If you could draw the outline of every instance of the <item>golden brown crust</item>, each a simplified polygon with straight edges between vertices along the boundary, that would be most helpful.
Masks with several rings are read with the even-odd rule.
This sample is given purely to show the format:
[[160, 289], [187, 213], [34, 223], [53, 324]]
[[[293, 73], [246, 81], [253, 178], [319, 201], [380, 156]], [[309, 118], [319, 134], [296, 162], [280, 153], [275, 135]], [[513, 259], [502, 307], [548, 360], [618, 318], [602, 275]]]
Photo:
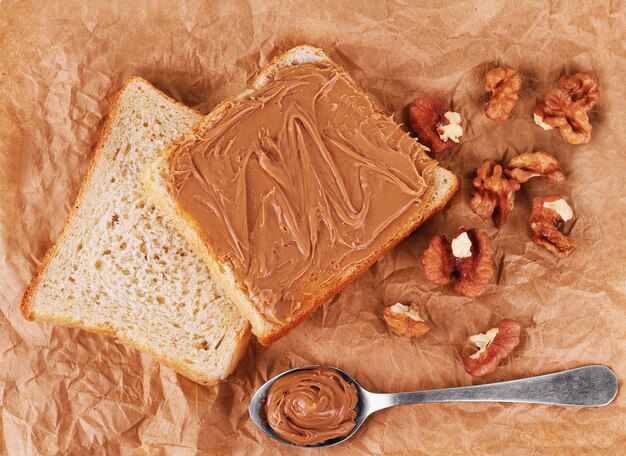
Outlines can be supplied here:
[[[233, 103], [247, 97], [263, 85], [263, 80], [271, 77], [278, 70], [292, 64], [295, 55], [300, 49], [317, 59], [334, 64], [334, 62], [319, 49], [306, 46], [299, 46], [273, 59], [259, 74], [251, 86], [255, 89], [248, 89], [237, 95], [224, 101], [215, 108], [200, 122], [166, 148], [158, 159], [148, 166], [143, 175], [143, 181], [147, 191], [159, 208], [168, 214], [175, 226], [187, 240], [195, 253], [207, 263], [214, 279], [237, 306], [244, 317], [253, 323], [253, 331], [262, 345], [267, 345], [285, 335], [331, 297], [340, 291], [407, 236], [422, 223], [438, 211], [442, 210], [459, 188], [459, 180], [453, 173], [440, 167], [436, 168], [438, 173], [446, 173], [449, 181], [449, 188], [436, 205], [428, 207], [413, 220], [388, 243], [375, 251], [367, 258], [353, 267], [349, 272], [330, 284], [312, 301], [304, 305], [302, 311], [298, 313], [287, 323], [281, 326], [269, 322], [259, 312], [251, 301], [240, 283], [230, 283], [218, 270], [231, 269], [227, 266], [219, 263], [209, 247], [199, 238], [197, 222], [184, 212], [173, 198], [174, 211], [169, 210], [159, 196], [151, 188], [153, 175], [158, 175], [161, 166], [167, 166], [172, 155], [179, 146], [187, 141], [192, 140], [221, 120]], [[260, 332], [254, 325], [254, 320], [263, 319], [264, 326], [272, 328], [266, 332]], [[363, 91], [349, 78], [352, 84], [361, 92]], [[376, 104], [372, 102], [375, 107], [380, 111]], [[242, 297], [241, 301], [235, 297]]]

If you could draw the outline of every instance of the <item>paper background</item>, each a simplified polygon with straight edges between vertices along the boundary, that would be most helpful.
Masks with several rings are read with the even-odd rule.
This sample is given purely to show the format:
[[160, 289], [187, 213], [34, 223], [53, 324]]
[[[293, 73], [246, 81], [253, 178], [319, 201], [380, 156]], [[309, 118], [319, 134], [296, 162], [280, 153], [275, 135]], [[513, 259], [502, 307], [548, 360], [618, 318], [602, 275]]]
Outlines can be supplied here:
[[[595, 363], [610, 365], [622, 382], [626, 375], [625, 169], [625, 13], [622, 1], [559, 2], [401, 1], [370, 2], [238, 0], [233, 2], [13, 1], [0, 2], [0, 454], [172, 454], [303, 454], [272, 441], [254, 427], [246, 412], [250, 395], [262, 382], [290, 367], [316, 363], [340, 366], [373, 391], [395, 391], [456, 386], [512, 379]], [[466, 130], [462, 146], [443, 156], [443, 163], [463, 178], [463, 187], [446, 212], [435, 217], [288, 336], [268, 348], [253, 342], [229, 381], [216, 387], [203, 388], [108, 338], [83, 332], [23, 321], [17, 305], [40, 260], [57, 235], [74, 200], [112, 96], [130, 74], [141, 75], [178, 100], [204, 112], [242, 89], [257, 69], [277, 54], [303, 42], [324, 48], [385, 109], [404, 122], [405, 108], [417, 94], [427, 93], [448, 102], [463, 115]], [[504, 404], [434, 404], [385, 410], [374, 415], [349, 443], [323, 451], [313, 450], [306, 454], [527, 454], [534, 451], [556, 454], [592, 453], [619, 454], [626, 443], [626, 398], [621, 392], [613, 404], [599, 410]], [[484, 158], [504, 159], [528, 150], [547, 150], [556, 154], [569, 178], [561, 185], [534, 178], [518, 195], [515, 212], [501, 233], [469, 211], [470, 174]], [[479, 299], [457, 297], [451, 288], [428, 284], [416, 258], [434, 233], [452, 235], [460, 224], [487, 230], [497, 250], [498, 278]], [[545, 132], [531, 122], [534, 99], [554, 84], [562, 73], [591, 69], [600, 82], [601, 100], [592, 113], [593, 137], [587, 146], [566, 145], [556, 132]], [[571, 233], [579, 245], [573, 256], [559, 261], [531, 242], [526, 220], [533, 196], [559, 191], [571, 201], [578, 219]], [[524, 326], [521, 345], [495, 374], [475, 381], [464, 372], [459, 359], [470, 351], [467, 336], [484, 331], [502, 317], [514, 318]], [[484, 116], [484, 74], [496, 61], [519, 69], [524, 79], [520, 102], [508, 122], [499, 126]], [[411, 343], [389, 334], [381, 315], [384, 303], [416, 301], [434, 326], [428, 335]]]

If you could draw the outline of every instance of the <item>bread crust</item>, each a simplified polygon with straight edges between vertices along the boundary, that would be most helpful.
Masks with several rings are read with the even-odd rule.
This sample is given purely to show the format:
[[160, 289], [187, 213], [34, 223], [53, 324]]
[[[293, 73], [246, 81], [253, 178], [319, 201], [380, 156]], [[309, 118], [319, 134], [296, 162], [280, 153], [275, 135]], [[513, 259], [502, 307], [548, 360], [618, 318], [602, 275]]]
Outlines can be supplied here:
[[[282, 337], [331, 297], [340, 291], [436, 212], [441, 211], [459, 188], [459, 179], [449, 171], [437, 166], [437, 176], [450, 182], [445, 193], [434, 204], [430, 204], [392, 239], [386, 244], [372, 253], [364, 260], [358, 263], [339, 279], [327, 284], [322, 292], [312, 302], [308, 303], [284, 325], [278, 325], [268, 321], [255, 306], [242, 284], [227, 278], [228, 275], [234, 277], [229, 265], [219, 262], [211, 250], [200, 237], [197, 222], [184, 212], [173, 198], [168, 193], [167, 202], [162, 196], [162, 190], [168, 186], [169, 162], [171, 157], [180, 145], [195, 138], [221, 120], [231, 106], [239, 100], [244, 99], [258, 90], [280, 69], [301, 63], [320, 62], [335, 63], [320, 49], [305, 45], [296, 47], [273, 59], [259, 74], [251, 84], [252, 88], [224, 101], [219, 105], [189, 131], [163, 151], [162, 155], [147, 166], [142, 175], [142, 181], [147, 192], [155, 203], [170, 219], [187, 240], [196, 254], [205, 260], [214, 279], [238, 307], [244, 317], [252, 323], [252, 331], [263, 345], [267, 345]], [[358, 91], [362, 91], [349, 77], [348, 79]], [[381, 109], [372, 102], [377, 111], [381, 113]]]
[[[151, 86], [149, 82], [139, 76], [133, 76], [126, 80], [121, 89], [117, 92], [112, 101], [98, 140], [94, 148], [94, 152], [74, 203], [71, 208], [65, 222], [56, 239], [49, 248], [26, 289], [20, 304], [20, 310], [25, 319], [49, 323], [70, 328], [79, 328], [92, 333], [113, 337], [122, 344], [139, 350], [150, 355], [157, 361], [171, 368], [182, 375], [200, 384], [211, 385], [218, 383], [226, 378], [220, 376], [208, 377], [204, 374], [189, 368], [175, 359], [160, 355], [150, 347], [119, 335], [115, 327], [104, 325], [86, 325], [81, 322], [67, 318], [44, 315], [38, 315], [31, 306], [33, 293], [41, 283], [42, 278], [46, 272], [50, 262], [57, 253], [65, 238], [67, 229], [91, 183], [92, 175], [104, 144], [111, 132], [113, 119], [117, 116], [121, 96], [130, 85], [137, 82]], [[242, 330], [237, 334], [236, 341], [238, 347], [226, 372], [232, 372], [245, 351], [250, 335], [250, 324], [243, 326]], [[197, 117], [198, 121], [202, 118], [201, 114], [159, 91], [154, 90], [165, 100], [170, 104], [174, 104]]]

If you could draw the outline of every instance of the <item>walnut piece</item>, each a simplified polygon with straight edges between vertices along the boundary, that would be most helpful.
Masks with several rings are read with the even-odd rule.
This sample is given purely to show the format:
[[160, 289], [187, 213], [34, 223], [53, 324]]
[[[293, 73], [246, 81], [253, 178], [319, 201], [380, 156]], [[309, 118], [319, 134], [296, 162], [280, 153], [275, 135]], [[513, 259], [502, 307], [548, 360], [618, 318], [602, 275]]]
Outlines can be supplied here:
[[533, 203], [532, 210], [528, 220], [531, 229], [533, 233], [532, 239], [535, 244], [543, 246], [557, 257], [564, 257], [570, 255], [576, 246], [575, 241], [563, 234], [559, 229], [562, 224], [572, 219], [574, 215], [570, 207], [561, 195], [548, 195], [534, 198]]
[[571, 144], [585, 144], [590, 141], [592, 128], [587, 114], [599, 100], [599, 90], [596, 82], [589, 73], [578, 73], [570, 77], [566, 75], [561, 77], [560, 82], [561, 88], [553, 88], [545, 95], [544, 99], [537, 98], [534, 114], [534, 122], [546, 130], [558, 128], [563, 138]]
[[383, 314], [385, 320], [390, 329], [401, 336], [406, 338], [419, 337], [430, 331], [430, 327], [420, 316], [416, 305], [405, 306], [401, 302], [385, 308]]
[[561, 182], [565, 180], [565, 175], [561, 169], [555, 156], [547, 152], [541, 151], [524, 153], [512, 158], [505, 170], [505, 174], [509, 177], [514, 179], [520, 183], [526, 183], [531, 177], [544, 176], [553, 181], [557, 182]]
[[563, 89], [554, 89], [547, 93], [544, 100], [536, 98], [536, 108], [534, 114], [535, 122], [545, 129], [545, 125], [555, 128], [559, 128], [562, 137], [570, 144], [585, 144], [590, 141], [592, 128], [586, 112], [577, 106], [571, 100], [567, 92]]
[[487, 72], [485, 86], [485, 90], [493, 93], [485, 108], [485, 112], [488, 118], [500, 122], [506, 121], [509, 117], [519, 98], [518, 93], [522, 84], [522, 79], [516, 71], [507, 67], [496, 67]]
[[473, 180], [473, 184], [476, 189], [472, 194], [470, 202], [470, 206], [473, 211], [483, 218], [492, 217], [497, 227], [501, 228], [506, 222], [514, 206], [515, 194], [520, 188], [520, 183], [514, 179], [508, 179], [503, 175], [503, 171], [501, 165], [497, 165], [493, 160], [486, 160], [476, 169], [477, 177]]
[[419, 141], [429, 148], [434, 153], [438, 153], [451, 148], [458, 142], [463, 133], [460, 114], [446, 110], [443, 104], [437, 100], [429, 96], [424, 95], [417, 98], [409, 110], [410, 123], [413, 130], [418, 137]]
[[502, 166], [491, 160], [485, 160], [476, 170], [477, 177], [472, 181], [475, 188], [470, 201], [470, 206], [473, 211], [483, 218], [492, 217], [497, 227], [501, 228], [506, 222], [514, 207], [515, 194], [520, 188], [520, 184], [527, 182], [531, 177], [544, 176], [556, 182], [561, 182], [565, 179], [565, 175], [561, 169], [555, 156], [547, 152], [538, 151], [520, 154], [512, 159], [503, 172]]
[[513, 320], [507, 319], [503, 319], [493, 328], [482, 334], [473, 335], [469, 339], [479, 350], [472, 355], [463, 359], [464, 368], [468, 374], [477, 377], [486, 375], [494, 372], [502, 360], [507, 357], [520, 342], [521, 325]]
[[493, 250], [488, 236], [482, 231], [475, 229], [465, 230], [462, 226], [451, 243], [442, 235], [434, 236], [431, 240], [429, 246], [422, 254], [421, 261], [426, 277], [435, 284], [444, 285], [450, 283], [454, 274], [456, 278], [454, 287], [457, 294], [472, 297], [478, 296], [484, 292], [495, 271], [493, 259]]

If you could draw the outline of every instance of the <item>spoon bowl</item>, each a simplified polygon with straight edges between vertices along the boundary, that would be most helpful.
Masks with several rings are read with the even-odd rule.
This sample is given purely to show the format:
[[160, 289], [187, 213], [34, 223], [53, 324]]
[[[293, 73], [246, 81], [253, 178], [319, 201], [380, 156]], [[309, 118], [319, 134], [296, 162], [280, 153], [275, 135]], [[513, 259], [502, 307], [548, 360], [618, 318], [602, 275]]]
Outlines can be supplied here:
[[264, 432], [271, 437], [285, 444], [295, 447], [304, 448], [327, 447], [336, 445], [346, 440], [352, 436], [364, 422], [370, 413], [364, 413], [364, 409], [367, 405], [367, 395], [372, 394], [365, 390], [353, 379], [345, 372], [338, 368], [330, 366], [327, 367], [334, 370], [356, 389], [358, 400], [355, 410], [357, 414], [354, 428], [346, 436], [335, 438], [319, 444], [306, 447], [294, 444], [280, 437], [271, 427], [268, 423], [265, 416], [265, 400], [270, 388], [275, 381], [284, 376], [300, 371], [314, 369], [323, 366], [315, 365], [295, 368], [286, 371], [276, 376], [269, 380], [258, 389], [252, 397], [249, 406], [249, 412], [250, 416], [256, 425]]
[[591, 365], [550, 374], [496, 383], [454, 388], [398, 393], [373, 393], [364, 389], [351, 377], [339, 368], [326, 366], [339, 374], [356, 389], [358, 401], [355, 407], [356, 414], [355, 425], [347, 435], [328, 440], [316, 445], [300, 446], [283, 439], [270, 427], [265, 416], [265, 400], [273, 383], [281, 377], [300, 371], [314, 369], [322, 366], [312, 365], [288, 370], [270, 379], [255, 392], [250, 401], [249, 414], [256, 425], [269, 436], [287, 445], [303, 448], [330, 447], [338, 444], [352, 437], [371, 414], [379, 410], [398, 405], [437, 402], [511, 402], [595, 407], [607, 405], [615, 398], [618, 390], [618, 382], [616, 376], [608, 367], [601, 365]]

